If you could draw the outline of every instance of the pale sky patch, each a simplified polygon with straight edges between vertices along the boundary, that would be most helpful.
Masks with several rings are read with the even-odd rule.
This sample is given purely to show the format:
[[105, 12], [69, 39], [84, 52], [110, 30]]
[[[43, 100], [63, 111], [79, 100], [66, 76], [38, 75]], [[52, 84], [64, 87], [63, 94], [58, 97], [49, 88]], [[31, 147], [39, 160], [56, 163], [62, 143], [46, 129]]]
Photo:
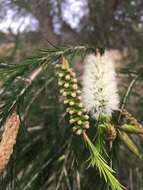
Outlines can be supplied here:
[[85, 15], [88, 13], [87, 5], [87, 1], [85, 0], [65, 0], [65, 1], [62, 5], [63, 20], [68, 21], [66, 22], [70, 24], [72, 28], [76, 28], [80, 23], [80, 19]]
[[31, 14], [27, 14], [24, 18], [24, 16], [21, 16], [18, 18], [13, 10], [9, 9], [8, 8], [7, 13], [5, 17], [0, 23], [0, 30], [5, 31], [3, 32], [8, 32], [9, 28], [12, 32], [17, 33], [19, 30], [19, 32], [28, 31], [32, 31], [37, 29], [38, 27], [38, 22]]
[[[28, 14], [28, 12], [25, 17], [23, 16], [17, 16], [15, 10], [12, 9], [8, 7], [7, 8], [5, 19], [0, 22], [0, 31], [8, 32], [9, 28], [12, 32], [17, 33], [19, 30], [19, 32], [28, 31], [33, 31], [38, 29], [38, 21], [34, 18], [32, 14]], [[77, 28], [77, 27], [80, 23], [81, 18], [88, 12], [87, 5], [87, 1], [85, 0], [66, 0], [61, 4], [62, 14], [63, 20], [67, 22], [73, 29]], [[7, 1], [9, 0], [4, 0]], [[56, 24], [58, 24], [57, 22]]]

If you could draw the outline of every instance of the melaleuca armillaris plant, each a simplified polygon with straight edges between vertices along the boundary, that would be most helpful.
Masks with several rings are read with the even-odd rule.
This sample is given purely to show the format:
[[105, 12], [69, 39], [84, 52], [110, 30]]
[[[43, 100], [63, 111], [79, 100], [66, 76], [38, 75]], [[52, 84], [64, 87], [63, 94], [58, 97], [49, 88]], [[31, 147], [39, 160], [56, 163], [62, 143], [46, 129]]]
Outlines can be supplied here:
[[[119, 110], [119, 97], [117, 87], [116, 77], [116, 73], [114, 67], [114, 63], [108, 51], [105, 51], [105, 53], [101, 55], [98, 51], [96, 55], [92, 54], [87, 55], [84, 61], [84, 70], [82, 83], [83, 85], [82, 94], [82, 98], [84, 105], [91, 117], [95, 120], [95, 124], [93, 124], [96, 129], [97, 133], [95, 143], [100, 153], [106, 155], [105, 145], [107, 141], [110, 151], [112, 151], [113, 142], [118, 136], [122, 140], [135, 155], [140, 156], [138, 149], [134, 142], [132, 140], [125, 132], [136, 133], [142, 133], [142, 129], [138, 127], [137, 123], [135, 121], [133, 126], [127, 124], [121, 125], [118, 124], [114, 125], [112, 121], [112, 113], [117, 110]], [[92, 157], [90, 161], [94, 167], [95, 162], [92, 161]], [[119, 125], [122, 132], [117, 129], [117, 125]]]
[[[82, 81], [83, 86], [82, 91], [82, 99], [85, 106], [88, 112], [95, 121], [98, 121], [96, 126], [98, 131], [102, 130], [100, 129], [100, 125], [104, 125], [104, 129], [108, 135], [109, 136], [108, 140], [109, 139], [115, 140], [117, 136], [116, 133], [118, 133], [118, 129], [119, 127], [122, 132], [135, 133], [142, 133], [142, 128], [140, 124], [136, 121], [136, 119], [122, 110], [117, 121], [121, 120], [119, 121], [121, 122], [116, 122], [115, 126], [112, 125], [112, 115], [114, 111], [118, 111], [120, 110], [119, 105], [119, 98], [117, 86], [117, 82], [115, 69], [114, 62], [111, 56], [109, 51], [106, 51], [101, 55], [98, 50], [96, 55], [92, 53], [87, 55], [84, 61], [84, 71]], [[127, 119], [124, 124], [120, 121], [124, 118], [121, 119], [121, 115], [122, 115]]]
[[81, 92], [78, 85], [76, 76], [75, 72], [71, 69], [67, 60], [63, 56], [62, 60], [62, 63], [57, 64], [56, 67], [56, 72], [58, 79], [58, 83], [60, 88], [60, 92], [64, 98], [64, 102], [67, 106], [66, 110], [67, 112], [70, 116], [69, 123], [74, 126], [72, 126], [72, 130], [77, 134], [80, 135], [82, 134], [88, 149], [91, 155], [88, 161], [89, 162], [89, 166], [95, 166], [97, 167], [99, 171], [101, 176], [103, 176], [106, 182], [111, 188], [113, 190], [122, 190], [123, 188], [122, 186], [114, 176], [113, 174], [114, 172], [100, 154], [100, 152], [97, 147], [93, 145], [93, 144], [88, 137], [85, 130], [89, 128], [89, 120], [88, 122], [89, 117], [86, 112], [87, 112], [83, 104], [81, 96]]
[[[112, 146], [112, 141], [117, 137], [116, 132], [117, 134], [115, 127], [111, 124], [113, 110], [114, 111], [119, 109], [119, 97], [117, 87], [116, 77], [116, 73], [114, 67], [114, 63], [110, 56], [109, 52], [105, 50], [105, 53], [101, 55], [98, 51], [96, 55], [95, 54], [91, 54], [87, 55], [84, 61], [84, 70], [82, 80], [83, 87], [82, 92], [82, 99], [85, 106], [92, 118], [96, 121], [95, 125], [97, 130], [97, 136], [96, 141], [100, 143], [96, 143], [101, 152], [104, 149], [105, 139], [109, 141], [110, 149]], [[107, 137], [106, 139], [105, 138], [105, 132]]]
[[[103, 183], [96, 185], [96, 189], [105, 189], [120, 190], [125, 189], [116, 178], [113, 160], [115, 156], [113, 150], [118, 151], [117, 143], [123, 142], [135, 155], [141, 158], [140, 152], [134, 140], [130, 138], [130, 134], [134, 134], [142, 136], [143, 132], [142, 127], [136, 120], [136, 119], [127, 112], [121, 109], [119, 105], [119, 98], [116, 79], [116, 73], [114, 67], [114, 63], [107, 50], [104, 54], [96, 53], [96, 48], [91, 48], [83, 46], [75, 47], [57, 47], [41, 50], [32, 57], [19, 64], [0, 64], [0, 83], [1, 87], [0, 92], [0, 127], [7, 129], [1, 131], [0, 154], [1, 163], [0, 164], [0, 170], [7, 171], [3, 177], [5, 181], [2, 188], [5, 189], [11, 188], [13, 190], [18, 189], [41, 189], [41, 190], [50, 188], [50, 190], [69, 189], [75, 189], [75, 183], [79, 187], [81, 184], [81, 189], [87, 189], [89, 183], [86, 180], [84, 174], [88, 172], [92, 167], [96, 171], [97, 175]], [[19, 138], [17, 139], [17, 132], [19, 129], [19, 118], [24, 127], [25, 122], [33, 113], [34, 123], [39, 120], [47, 112], [46, 120], [48, 127], [42, 127], [40, 123], [39, 127], [28, 128], [27, 135], [31, 137], [23, 143], [19, 143], [18, 140], [23, 139], [23, 128], [19, 132]], [[45, 102], [51, 105], [43, 111], [41, 116], [37, 118], [37, 113], [29, 112], [31, 106], [38, 104], [35, 100], [39, 97], [45, 97], [44, 89], [49, 91]], [[78, 80], [72, 66], [74, 63], [73, 59], [75, 56], [82, 58], [83, 68], [82, 81]], [[84, 144], [84, 153], [81, 160], [74, 152], [74, 146], [70, 146], [72, 142], [69, 138], [76, 135], [76, 139], [80, 139], [77, 149]], [[63, 127], [59, 128], [59, 121], [66, 113], [69, 124], [71, 128], [66, 128], [63, 133]], [[8, 169], [14, 163], [14, 171], [10, 172], [14, 175], [18, 177], [18, 183], [13, 181], [15, 180], [9, 177]], [[82, 160], [76, 167], [72, 167], [75, 159], [77, 161]], [[18, 154], [13, 150], [13, 146], [16, 148], [22, 146]], [[62, 104], [65, 108], [65, 113], [58, 108]], [[12, 111], [16, 108], [20, 118]], [[12, 154], [15, 159], [8, 164]], [[52, 88], [56, 85], [55, 81], [58, 83], [59, 89]], [[63, 102], [59, 101], [59, 92], [60, 92]], [[32, 160], [31, 152], [36, 155]], [[53, 97], [55, 90], [58, 95]], [[74, 174], [71, 174], [70, 168], [72, 168]], [[85, 164], [89, 170], [83, 167]], [[51, 92], [53, 96], [48, 96]], [[42, 106], [38, 106], [39, 111]], [[79, 172], [84, 168], [84, 172]], [[90, 181], [90, 172], [88, 179]], [[51, 101], [52, 97], [56, 98]], [[40, 147], [38, 150], [37, 143]], [[57, 102], [60, 104], [57, 107]]]

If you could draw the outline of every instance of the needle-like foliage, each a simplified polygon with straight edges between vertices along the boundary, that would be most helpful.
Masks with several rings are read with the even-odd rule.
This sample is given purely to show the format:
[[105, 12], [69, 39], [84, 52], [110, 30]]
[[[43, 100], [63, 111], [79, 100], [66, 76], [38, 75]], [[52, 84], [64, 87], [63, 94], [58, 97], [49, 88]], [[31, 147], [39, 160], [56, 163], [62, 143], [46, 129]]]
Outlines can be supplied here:
[[[78, 58], [82, 63], [86, 54], [96, 53], [96, 48], [81, 46], [75, 47], [54, 47], [37, 51], [34, 56], [18, 64], [0, 64], [0, 118], [1, 136], [2, 138], [4, 124], [13, 112], [16, 109], [21, 123], [19, 130], [18, 136], [10, 162], [1, 175], [0, 184], [2, 189], [7, 190], [66, 190], [91, 190], [101, 188], [103, 183], [105, 190], [109, 187], [113, 190], [121, 190], [124, 188], [116, 178], [118, 172], [113, 170], [110, 160], [116, 156], [108, 154], [113, 149], [119, 150], [114, 141], [126, 143], [130, 141], [128, 148], [139, 155], [141, 155], [132, 142], [128, 134], [129, 133], [142, 135], [141, 129], [135, 130], [135, 127], [139, 127], [138, 123], [128, 118], [126, 113], [126, 119], [124, 119], [125, 115], [121, 112], [119, 120], [118, 113], [113, 120], [112, 115], [108, 120], [98, 117], [98, 121], [89, 114], [83, 104], [80, 95], [82, 88], [82, 83], [78, 77], [78, 73], [73, 68], [75, 58]], [[68, 60], [70, 64], [66, 68], [61, 65], [62, 60]], [[83, 146], [82, 136], [87, 146]], [[84, 167], [87, 166], [86, 160], [88, 160], [88, 168]], [[130, 129], [126, 128], [132, 125]]]
[[88, 147], [90, 152], [90, 156], [88, 160], [87, 159], [90, 168], [90, 166], [95, 167], [95, 165], [98, 169], [101, 177], [103, 176], [107, 184], [109, 184], [109, 185], [112, 189], [113, 190], [123, 190], [123, 187], [119, 182], [114, 176], [114, 172], [115, 173], [113, 169], [111, 168], [100, 154], [94, 145], [87, 136], [87, 135], [83, 134], [85, 135], [84, 139], [85, 138], [87, 143], [87, 147]]

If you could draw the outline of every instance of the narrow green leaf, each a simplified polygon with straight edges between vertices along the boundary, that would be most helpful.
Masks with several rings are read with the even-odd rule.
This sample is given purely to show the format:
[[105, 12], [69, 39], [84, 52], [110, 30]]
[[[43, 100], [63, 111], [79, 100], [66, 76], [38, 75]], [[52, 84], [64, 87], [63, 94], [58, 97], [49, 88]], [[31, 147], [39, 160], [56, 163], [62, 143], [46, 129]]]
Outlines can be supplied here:
[[125, 125], [121, 125], [119, 128], [119, 129], [124, 131], [128, 133], [139, 134], [143, 134], [143, 128], [139, 128], [134, 125], [130, 124], [123, 124]]
[[90, 140], [87, 136], [88, 135], [84, 134], [85, 139], [91, 155], [90, 156], [88, 160], [87, 160], [89, 164], [89, 168], [91, 165], [92, 167], [96, 166], [98, 169], [101, 176], [103, 176], [106, 182], [111, 188], [113, 190], [123, 190], [123, 186], [120, 183], [115, 177], [115, 176], [112, 174], [116, 172], [109, 166], [108, 165], [106, 161], [100, 154], [97, 149]]
[[138, 157], [141, 158], [140, 153], [137, 146], [136, 145], [133, 141], [128, 135], [127, 133], [123, 132], [119, 132], [119, 137], [122, 141], [128, 148], [128, 149]]

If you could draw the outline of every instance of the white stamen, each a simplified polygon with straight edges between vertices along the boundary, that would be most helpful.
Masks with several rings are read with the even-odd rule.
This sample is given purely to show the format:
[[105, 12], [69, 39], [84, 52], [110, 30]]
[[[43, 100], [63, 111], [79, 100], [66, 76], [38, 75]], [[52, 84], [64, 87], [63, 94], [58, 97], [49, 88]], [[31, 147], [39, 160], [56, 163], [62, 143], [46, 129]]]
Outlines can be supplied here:
[[83, 102], [88, 112], [91, 112], [92, 116], [96, 118], [97, 119], [99, 115], [103, 113], [109, 116], [112, 114], [113, 110], [117, 110], [118, 109], [119, 101], [119, 97], [117, 92], [117, 88], [116, 75], [114, 67], [114, 63], [108, 51], [105, 51], [104, 55], [101, 55], [103, 56], [91, 54], [86, 56], [84, 63], [83, 83], [82, 96]]

